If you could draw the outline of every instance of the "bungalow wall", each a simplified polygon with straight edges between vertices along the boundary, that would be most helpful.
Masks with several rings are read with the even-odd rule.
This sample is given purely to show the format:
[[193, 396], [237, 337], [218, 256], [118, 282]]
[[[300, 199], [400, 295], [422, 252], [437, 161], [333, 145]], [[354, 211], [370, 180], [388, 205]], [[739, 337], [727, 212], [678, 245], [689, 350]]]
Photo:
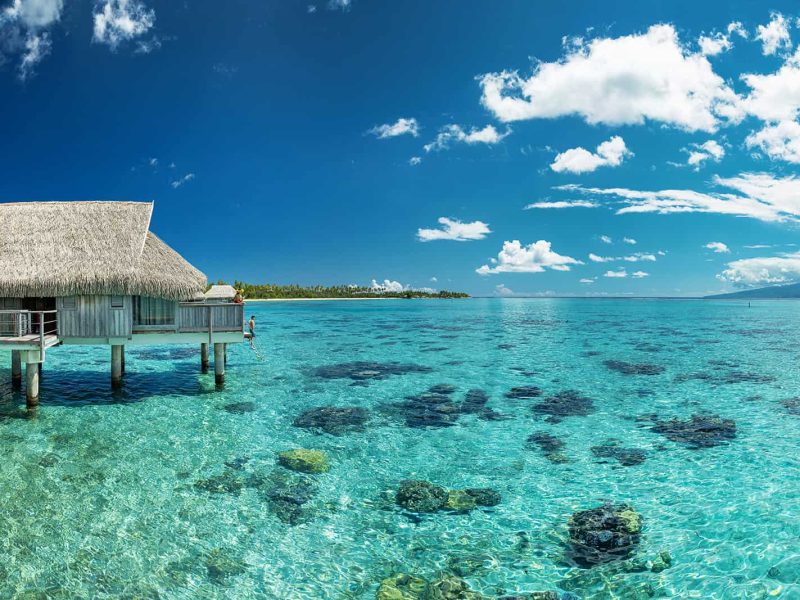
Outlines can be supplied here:
[[59, 338], [92, 338], [127, 337], [131, 335], [133, 327], [132, 296], [92, 295], [94, 296], [74, 296], [57, 298]]

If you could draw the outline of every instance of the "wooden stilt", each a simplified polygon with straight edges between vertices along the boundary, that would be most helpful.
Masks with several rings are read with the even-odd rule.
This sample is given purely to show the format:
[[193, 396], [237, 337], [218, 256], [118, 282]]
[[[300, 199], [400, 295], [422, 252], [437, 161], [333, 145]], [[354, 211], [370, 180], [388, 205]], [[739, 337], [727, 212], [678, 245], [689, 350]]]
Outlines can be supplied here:
[[113, 388], [119, 388], [122, 384], [122, 365], [123, 345], [111, 345], [111, 380]]
[[201, 369], [203, 373], [208, 372], [209, 368], [209, 343], [201, 343], [200, 347], [201, 353]]
[[40, 363], [26, 361], [26, 394], [27, 406], [30, 408], [35, 408], [39, 402], [39, 375]]
[[227, 344], [223, 344], [224, 350], [224, 364], [227, 368]]
[[124, 375], [126, 370], [125, 349], [125, 345], [121, 346], [121, 374]]
[[219, 385], [224, 384], [225, 372], [224, 343], [214, 343], [214, 359], [215, 379], [215, 383]]
[[22, 386], [22, 382], [21, 355], [19, 350], [12, 350], [12, 388], [18, 389]]

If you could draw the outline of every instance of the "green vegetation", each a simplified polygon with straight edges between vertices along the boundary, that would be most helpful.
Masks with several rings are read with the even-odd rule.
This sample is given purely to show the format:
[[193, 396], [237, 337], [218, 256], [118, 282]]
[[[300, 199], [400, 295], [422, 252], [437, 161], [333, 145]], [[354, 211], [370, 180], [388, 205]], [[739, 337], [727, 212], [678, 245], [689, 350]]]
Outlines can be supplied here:
[[294, 285], [250, 284], [237, 281], [233, 284], [236, 289], [241, 290], [245, 299], [284, 299], [307, 298], [436, 298], [444, 299], [466, 298], [470, 295], [461, 292], [422, 290], [385, 291], [368, 287], [342, 285], [329, 287], [323, 286], [314, 286], [306, 287]]

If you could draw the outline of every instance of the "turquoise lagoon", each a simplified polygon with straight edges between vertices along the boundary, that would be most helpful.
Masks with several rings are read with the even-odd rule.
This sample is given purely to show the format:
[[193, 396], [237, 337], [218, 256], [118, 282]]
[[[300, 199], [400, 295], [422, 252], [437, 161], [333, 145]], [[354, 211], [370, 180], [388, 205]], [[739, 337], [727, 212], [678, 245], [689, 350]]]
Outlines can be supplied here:
[[[218, 598], [341, 599], [374, 598], [380, 580], [401, 571], [430, 579], [455, 567], [474, 590], [492, 598], [538, 591], [572, 592], [577, 598], [800, 598], [800, 401], [800, 304], [788, 301], [744, 302], [534, 299], [474, 299], [459, 301], [401, 301], [250, 303], [245, 310], [257, 316], [261, 360], [245, 344], [230, 348], [226, 387], [217, 391], [212, 375], [199, 373], [199, 351], [193, 347], [129, 348], [124, 393], [110, 393], [108, 348], [58, 348], [48, 352], [42, 383], [42, 402], [35, 417], [24, 413], [24, 399], [11, 390], [8, 353], [0, 354], [0, 598]], [[622, 562], [581, 569], [565, 557], [569, 515], [605, 502], [627, 502], [643, 516], [643, 530], [635, 556], [647, 561], [667, 549], [673, 564], [662, 572], [639, 571]], [[410, 514], [392, 502], [403, 479], [424, 479], [450, 489], [492, 487], [502, 494], [501, 504], [464, 513]], [[287, 519], [269, 499], [269, 486], [292, 474], [276, 465], [276, 452], [299, 447], [323, 449], [330, 459], [331, 471], [308, 477], [299, 518]], [[451, 415], [449, 427], [421, 427], [399, 404], [439, 383], [455, 386], [451, 402], [459, 404], [469, 389], [485, 390], [492, 413]], [[711, 413], [736, 422], [736, 438], [695, 450], [652, 431], [653, 421]], [[292, 426], [298, 414], [319, 406], [355, 406], [370, 411], [365, 428], [336, 435]], [[594, 402], [591, 414], [552, 419], [531, 409], [544, 397], [574, 389]], [[591, 451], [610, 439], [644, 453], [644, 462], [627, 466]], [[536, 432], [546, 432], [565, 443], [556, 462], [526, 439]], [[541, 387], [540, 398], [507, 398], [510, 388]], [[341, 378], [339, 365], [356, 361], [378, 363]], [[606, 360], [647, 366], [631, 374], [608, 368]], [[427, 368], [390, 374], [380, 370], [390, 362]]]

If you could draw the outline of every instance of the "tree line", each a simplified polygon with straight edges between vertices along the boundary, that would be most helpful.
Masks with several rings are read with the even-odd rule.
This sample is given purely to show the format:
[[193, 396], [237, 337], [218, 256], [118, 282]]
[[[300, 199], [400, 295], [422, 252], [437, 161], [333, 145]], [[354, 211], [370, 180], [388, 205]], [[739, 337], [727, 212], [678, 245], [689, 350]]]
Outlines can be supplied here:
[[[307, 298], [435, 298], [443, 299], [464, 298], [470, 297], [466, 293], [443, 290], [439, 291], [418, 290], [388, 291], [379, 290], [369, 287], [347, 285], [327, 286], [308, 286], [264, 284], [252, 284], [239, 281], [235, 281], [233, 286], [242, 293], [245, 299], [284, 299]], [[219, 281], [218, 284], [225, 285], [224, 281]]]

